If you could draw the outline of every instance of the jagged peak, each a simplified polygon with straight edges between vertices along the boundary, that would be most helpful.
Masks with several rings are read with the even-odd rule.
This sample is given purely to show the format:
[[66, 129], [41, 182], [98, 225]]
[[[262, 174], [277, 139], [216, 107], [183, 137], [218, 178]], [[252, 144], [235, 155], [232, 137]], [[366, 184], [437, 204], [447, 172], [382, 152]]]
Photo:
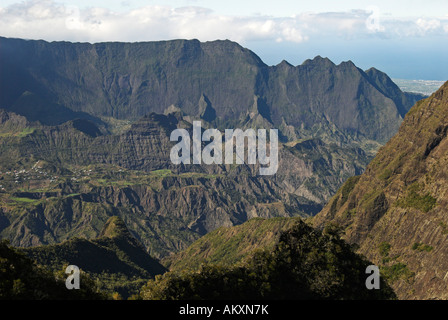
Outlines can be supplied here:
[[370, 68], [366, 70], [365, 69], [365, 73], [375, 73], [380, 72], [378, 73], [383, 73], [383, 72], [373, 67]]
[[271, 114], [270, 108], [269, 107], [263, 99], [259, 96], [254, 96], [254, 102], [251, 108], [251, 112], [257, 114], [261, 115], [263, 118], [272, 123]]
[[348, 61], [344, 61], [339, 64], [338, 66], [341, 67], [341, 66], [354, 67], [356, 68], [356, 65], [352, 62], [354, 61], [349, 60]]
[[182, 109], [178, 107], [173, 104], [171, 105], [165, 109], [163, 114], [166, 115], [178, 113], [183, 114], [183, 113]]
[[99, 238], [104, 237], [108, 238], [125, 237], [131, 236], [131, 235], [124, 222], [120, 217], [116, 216], [111, 216], [107, 221], [103, 227], [99, 235]]
[[282, 60], [279, 64], [276, 65], [276, 67], [295, 67], [287, 61], [286, 60]]
[[212, 107], [211, 103], [207, 97], [203, 93], [199, 101], [199, 110], [200, 118], [208, 122], [210, 122], [216, 119], [216, 110]]
[[368, 69], [363, 72], [368, 75], [371, 78], [378, 78], [386, 81], [390, 83], [393, 83], [392, 79], [384, 72], [380, 70], [373, 67], [372, 67]]
[[308, 59], [302, 63], [302, 66], [313, 65], [322, 65], [335, 66], [335, 65], [329, 58], [320, 56], [321, 55], [318, 55], [312, 59]]

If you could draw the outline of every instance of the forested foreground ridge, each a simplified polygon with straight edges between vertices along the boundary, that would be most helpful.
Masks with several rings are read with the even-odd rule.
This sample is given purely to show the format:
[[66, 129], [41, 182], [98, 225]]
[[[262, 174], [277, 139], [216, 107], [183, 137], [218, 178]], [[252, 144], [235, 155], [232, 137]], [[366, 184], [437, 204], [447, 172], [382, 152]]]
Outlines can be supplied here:
[[269, 250], [261, 248], [237, 264], [203, 264], [199, 269], [186, 271], [182, 270], [169, 272], [157, 277], [142, 288], [140, 294], [143, 299], [170, 300], [212, 299], [299, 300], [310, 300], [321, 299], [333, 300], [396, 299], [395, 294], [384, 279], [381, 279], [380, 290], [368, 290], [366, 286], [366, 269], [371, 263], [354, 252], [352, 248], [339, 238], [338, 229], [329, 227], [322, 233], [312, 228], [302, 221], [297, 221], [292, 228], [282, 232], [274, 248]]
[[[366, 269], [371, 263], [353, 251], [352, 247], [340, 238], [338, 229], [331, 226], [320, 232], [298, 219], [271, 239], [270, 243], [262, 244], [233, 262], [224, 259], [213, 263], [205, 262], [198, 267], [185, 265], [182, 269], [169, 271], [158, 264], [144, 252], [130, 235], [119, 218], [111, 218], [103, 236], [95, 240], [74, 239], [57, 245], [42, 246], [24, 250], [12, 249], [4, 240], [1, 245], [2, 299], [116, 299], [161, 300], [214, 300], [218, 299], [237, 300], [323, 300], [397, 299], [386, 278], [380, 278], [380, 290], [368, 290], [366, 286]], [[82, 290], [66, 290], [64, 281], [67, 276], [63, 271], [69, 263], [77, 263], [83, 272], [80, 282]], [[268, 220], [247, 222], [239, 231], [226, 230], [217, 236], [229, 241], [228, 236], [241, 240], [241, 233], [251, 230], [263, 229], [272, 223]], [[200, 241], [208, 243], [213, 250], [213, 234]], [[124, 251], [131, 243], [133, 248]], [[244, 247], [245, 242], [241, 241], [239, 246]], [[255, 231], [251, 237], [255, 240]]]

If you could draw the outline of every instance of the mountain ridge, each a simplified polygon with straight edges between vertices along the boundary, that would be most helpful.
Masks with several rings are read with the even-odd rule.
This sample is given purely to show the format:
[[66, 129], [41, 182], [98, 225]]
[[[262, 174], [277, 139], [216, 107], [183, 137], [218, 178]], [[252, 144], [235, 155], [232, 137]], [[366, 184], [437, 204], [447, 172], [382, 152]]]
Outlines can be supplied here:
[[[74, 238], [54, 245], [40, 246], [20, 250], [39, 264], [54, 271], [60, 270], [66, 265], [75, 265], [88, 274], [93, 278], [97, 278], [101, 289], [119, 293], [126, 298], [136, 292], [143, 283], [159, 274], [163, 274], [166, 270], [160, 263], [148, 255], [144, 248], [131, 234], [121, 218], [115, 216], [108, 219], [98, 237], [90, 240], [79, 238]], [[119, 279], [110, 281], [114, 274]]]
[[[55, 103], [73, 112], [84, 112], [93, 117], [110, 117], [135, 120], [151, 112], [162, 113], [170, 106], [180, 108], [187, 116], [199, 116], [201, 112], [200, 101], [204, 95], [208, 99], [207, 105], [216, 112], [216, 124], [222, 126], [226, 124], [239, 125], [236, 119], [250, 110], [255, 96], [265, 102], [273, 124], [282, 131], [281, 124], [295, 127], [295, 135], [302, 138], [316, 133], [315, 125], [321, 123], [321, 115], [349, 136], [354, 132], [368, 139], [377, 140], [384, 143], [397, 129], [402, 119], [403, 107], [389, 100], [385, 90], [378, 91], [367, 74], [349, 61], [336, 65], [327, 58], [318, 57], [304, 61], [303, 65], [293, 66], [288, 63], [271, 66], [266, 65], [255, 53], [232, 41], [220, 41], [200, 42], [196, 40], [180, 40], [128, 43], [123, 42], [93, 43], [51, 42], [0, 38], [3, 72], [0, 76], [0, 85], [6, 89], [0, 95], [0, 106], [13, 110], [14, 102], [27, 90], [51, 103]], [[401, 100], [406, 101], [403, 93], [393, 91]], [[371, 124], [366, 126], [368, 118]]]
[[[270, 177], [257, 176], [257, 166], [175, 166], [170, 163], [169, 152], [172, 144], [169, 140], [169, 132], [178, 127], [191, 130], [191, 124], [177, 114], [161, 115], [151, 114], [134, 123], [125, 131], [116, 135], [102, 135], [91, 129], [86, 120], [80, 120], [82, 125], [74, 125], [71, 121], [58, 126], [39, 126], [24, 122], [17, 129], [13, 123], [25, 121], [23, 117], [4, 112], [6, 121], [0, 125], [1, 154], [3, 192], [0, 192], [2, 212], [0, 216], [2, 236], [9, 238], [14, 245], [25, 246], [54, 243], [64, 240], [70, 235], [97, 236], [109, 215], [121, 215], [153, 256], [159, 257], [184, 247], [200, 236], [218, 227], [239, 224], [253, 217], [306, 216], [317, 213], [327, 197], [336, 191], [336, 186], [352, 175], [361, 173], [369, 158], [360, 148], [348, 148], [325, 143], [318, 138], [279, 146], [279, 169], [276, 176]], [[60, 210], [69, 212], [66, 223], [59, 223]]]
[[322, 227], [328, 223], [338, 223], [345, 231], [345, 239], [360, 246], [359, 252], [382, 267], [384, 272], [394, 276], [395, 281], [392, 285], [400, 299], [445, 299], [447, 286], [444, 278], [448, 262], [446, 255], [447, 250], [446, 243], [446, 167], [448, 144], [447, 136], [448, 126], [448, 81], [436, 92], [426, 99], [418, 102], [407, 114], [398, 132], [386, 145], [381, 148], [378, 154], [367, 167], [364, 174], [347, 182], [314, 219], [315, 226]]
[[[398, 128], [402, 119], [397, 100], [407, 107], [405, 95], [389, 83], [387, 75], [378, 72], [377, 81], [349, 61], [336, 65], [327, 58], [317, 57], [295, 67], [286, 62], [268, 67], [255, 53], [231, 41], [200, 42], [196, 40], [181, 40], [134, 43], [100, 43], [96, 44], [9, 39], [0, 37], [0, 88], [0, 164], [0, 234], [19, 247], [56, 243], [78, 236], [95, 239], [110, 216], [119, 215], [151, 255], [160, 258], [182, 249], [205, 234], [219, 227], [241, 224], [251, 218], [306, 216], [315, 215], [348, 177], [361, 174], [376, 151]], [[177, 166], [170, 161], [169, 152], [173, 144], [169, 134], [179, 127], [191, 133], [191, 127], [194, 120], [201, 120], [205, 128], [227, 129], [232, 128], [278, 128], [280, 132], [279, 169], [274, 177], [259, 177], [256, 165]], [[29, 106], [38, 102], [38, 112]], [[60, 212], [64, 213], [64, 221], [60, 221]], [[54, 112], [55, 118], [47, 119]]]
[[[355, 253], [350, 245], [340, 239], [337, 229], [330, 227], [321, 232], [313, 228], [300, 219], [295, 220], [290, 218], [282, 221], [275, 219], [262, 220], [258, 219], [249, 221], [240, 226], [218, 230], [205, 236], [175, 258], [173, 269], [154, 280], [150, 280], [139, 292], [143, 300], [189, 300], [193, 299], [210, 300], [245, 300], [249, 299], [264, 300], [377, 300], [395, 300], [396, 296], [384, 278], [380, 278], [380, 290], [367, 290], [366, 285], [366, 269], [371, 263], [362, 256]], [[262, 233], [271, 231], [266, 240], [262, 240]]]

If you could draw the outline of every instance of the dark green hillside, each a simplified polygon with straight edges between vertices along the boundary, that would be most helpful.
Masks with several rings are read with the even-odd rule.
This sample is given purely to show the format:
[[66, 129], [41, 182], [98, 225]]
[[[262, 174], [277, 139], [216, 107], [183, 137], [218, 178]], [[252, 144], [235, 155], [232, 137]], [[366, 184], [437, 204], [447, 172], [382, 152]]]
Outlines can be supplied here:
[[82, 283], [79, 290], [67, 290], [65, 283], [66, 275], [62, 267], [53, 273], [47, 267], [39, 266], [22, 252], [8, 245], [7, 241], [1, 239], [0, 244], [0, 300], [80, 300], [89, 300], [108, 299], [107, 295], [99, 292], [94, 283], [90, 278], [83, 273], [79, 276]]
[[[171, 271], [147, 283], [140, 293], [143, 299], [156, 300], [186, 300], [231, 299], [258, 300], [269, 299], [277, 300], [328, 299], [333, 300], [396, 299], [395, 294], [385, 281], [381, 278], [380, 290], [367, 290], [366, 285], [366, 269], [371, 263], [352, 251], [352, 248], [340, 239], [336, 230], [329, 228], [322, 233], [297, 220], [293, 226], [282, 231], [278, 239], [274, 241], [273, 248], [261, 250], [250, 256], [244, 264], [231, 265], [227, 264], [205, 264], [199, 269], [187, 271]], [[204, 241], [202, 247], [214, 245], [213, 241]], [[238, 234], [234, 237], [239, 238], [238, 233], [245, 229], [233, 230]], [[227, 261], [226, 257], [222, 257], [222, 261]], [[231, 257], [236, 252], [229, 252]], [[207, 239], [213, 240], [216, 236]]]
[[99, 289], [110, 294], [117, 291], [122, 297], [128, 297], [135, 292], [145, 281], [165, 272], [166, 270], [161, 264], [148, 255], [143, 246], [130, 234], [122, 220], [117, 217], [112, 217], [106, 223], [98, 238], [90, 240], [80, 238], [76, 238], [54, 245], [42, 246], [21, 250], [40, 265], [54, 271], [60, 270], [65, 265], [75, 265], [88, 274], [91, 278], [95, 280]]
[[217, 264], [230, 266], [241, 262], [254, 254], [257, 250], [264, 249], [273, 249], [279, 238], [282, 231], [289, 229], [302, 218], [276, 218], [268, 219], [254, 218], [241, 225], [233, 227], [223, 227], [211, 232], [197, 240], [186, 249], [172, 256], [167, 257], [163, 261], [164, 265], [167, 265], [171, 271], [179, 271], [188, 269], [197, 270], [202, 264]]

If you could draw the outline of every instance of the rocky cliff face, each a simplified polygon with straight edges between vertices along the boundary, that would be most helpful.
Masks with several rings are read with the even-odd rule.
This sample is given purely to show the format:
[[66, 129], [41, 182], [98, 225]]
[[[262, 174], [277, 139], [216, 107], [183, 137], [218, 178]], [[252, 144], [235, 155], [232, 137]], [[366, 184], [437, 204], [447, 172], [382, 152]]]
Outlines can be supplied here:
[[[316, 214], [348, 177], [361, 174], [379, 146], [395, 133], [409, 105], [409, 100], [382, 72], [372, 70], [364, 72], [348, 61], [337, 66], [321, 56], [295, 67], [284, 61], [276, 66], [267, 66], [253, 53], [230, 41], [199, 42], [186, 40], [138, 43], [102, 43], [98, 44], [34, 41], [0, 38], [0, 174], [0, 235], [10, 239], [14, 245], [29, 246], [59, 242], [74, 236], [96, 237], [110, 215], [121, 216], [131, 230], [155, 257], [161, 257], [185, 247], [199, 237], [219, 227], [240, 224], [253, 217], [273, 217], [308, 216]], [[201, 120], [205, 128], [248, 128], [279, 129], [281, 141], [279, 148], [279, 168], [275, 176], [259, 176], [257, 165], [173, 165], [169, 156], [173, 143], [169, 138], [173, 129], [184, 128], [191, 133], [193, 120]]]
[[96, 236], [109, 215], [120, 215], [153, 256], [160, 257], [183, 248], [199, 237], [219, 227], [237, 225], [255, 217], [273, 217], [308, 216], [317, 213], [325, 202], [349, 176], [361, 173], [369, 158], [361, 148], [337, 147], [317, 139], [289, 144], [280, 144], [279, 157], [279, 170], [275, 176], [259, 176], [257, 165], [173, 165], [169, 159], [170, 149], [175, 143], [169, 141], [169, 135], [176, 127], [191, 130], [191, 124], [178, 114], [159, 115], [152, 114], [132, 124], [128, 130], [119, 135], [102, 135], [93, 123], [86, 120], [73, 120], [58, 126], [43, 126], [27, 122], [25, 118], [3, 111], [4, 122], [0, 127], [6, 132], [0, 137], [1, 163], [2, 198], [1, 235], [9, 238], [14, 245], [29, 246], [59, 242], [75, 235]]
[[359, 251], [376, 263], [382, 266], [383, 274], [394, 280], [394, 287], [400, 298], [435, 299], [446, 299], [448, 290], [445, 272], [448, 268], [447, 225], [447, 197], [448, 107], [448, 82], [428, 99], [418, 102], [407, 115], [399, 131], [380, 151], [361, 176], [349, 180], [337, 193], [325, 208], [315, 218], [315, 224], [320, 227], [330, 222], [340, 224], [345, 230], [345, 236], [348, 241], [359, 244]]
[[[378, 72], [365, 72], [359, 69], [350, 61], [335, 66], [330, 60], [319, 57], [294, 67], [285, 61], [276, 66], [267, 66], [252, 52], [231, 41], [200, 42], [196, 40], [186, 40], [134, 43], [100, 43], [96, 44], [34, 41], [0, 38], [1, 69], [0, 80], [0, 106], [42, 121], [46, 124], [58, 124], [73, 116], [86, 118], [105, 117], [135, 120], [152, 112], [162, 113], [169, 108], [177, 108], [189, 116], [201, 117], [208, 121], [215, 121], [217, 125], [234, 127], [240, 125], [242, 117], [251, 112], [255, 99], [258, 105], [257, 112], [267, 122], [280, 129], [288, 140], [313, 136], [322, 128], [336, 128], [349, 137], [363, 137], [370, 140], [385, 142], [396, 132], [404, 114], [412, 106], [407, 98], [390, 80], [387, 76]], [[30, 111], [30, 102], [37, 106], [47, 105], [53, 113]]]

